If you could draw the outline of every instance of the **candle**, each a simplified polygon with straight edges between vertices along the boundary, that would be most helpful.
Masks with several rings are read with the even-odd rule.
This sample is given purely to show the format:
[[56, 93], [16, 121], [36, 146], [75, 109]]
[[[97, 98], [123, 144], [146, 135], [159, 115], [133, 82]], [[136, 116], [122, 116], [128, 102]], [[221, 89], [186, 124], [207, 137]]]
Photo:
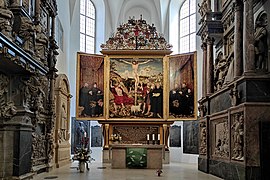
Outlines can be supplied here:
[[85, 133], [84, 131], [84, 137], [88, 136], [87, 135], [86, 131]]
[[147, 134], [147, 140], [149, 140], [149, 134]]
[[160, 140], [160, 134], [158, 134], [158, 140]]
[[155, 134], [152, 134], [152, 140], [155, 140]]

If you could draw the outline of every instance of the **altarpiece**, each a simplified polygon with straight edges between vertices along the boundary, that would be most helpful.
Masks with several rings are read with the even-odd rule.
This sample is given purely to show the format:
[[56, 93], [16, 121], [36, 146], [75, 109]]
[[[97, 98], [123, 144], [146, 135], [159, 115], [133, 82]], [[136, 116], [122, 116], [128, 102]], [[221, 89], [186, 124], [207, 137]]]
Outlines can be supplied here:
[[103, 149], [107, 150], [112, 142], [110, 137], [114, 134], [119, 134], [122, 138], [122, 143], [127, 144], [140, 144], [155, 143], [164, 145], [166, 150], [168, 150], [168, 146], [169, 126], [176, 120], [195, 120], [197, 116], [196, 93], [196, 53], [177, 55], [170, 56], [172, 46], [167, 42], [162, 34], [157, 32], [156, 27], [148, 24], [141, 18], [137, 20], [133, 19], [129, 19], [127, 23], [120, 25], [117, 29], [116, 33], [106, 41], [106, 43], [101, 45], [103, 55], [86, 54], [79, 52], [77, 58], [77, 92], [76, 119], [81, 120], [97, 120], [102, 124], [103, 128], [104, 144]]

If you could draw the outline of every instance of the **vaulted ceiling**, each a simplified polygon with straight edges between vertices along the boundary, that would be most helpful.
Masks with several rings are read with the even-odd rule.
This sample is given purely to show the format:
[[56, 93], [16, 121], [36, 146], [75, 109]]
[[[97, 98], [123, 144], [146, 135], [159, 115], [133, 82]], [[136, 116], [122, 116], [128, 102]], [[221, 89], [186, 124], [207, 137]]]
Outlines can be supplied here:
[[[141, 14], [145, 20], [150, 24], [154, 23], [157, 28], [158, 32], [168, 34], [169, 15], [172, 8], [176, 8], [179, 9], [184, 0], [91, 0], [96, 7], [97, 11], [101, 8], [105, 9], [105, 30], [106, 34], [113, 33], [116, 29], [121, 23], [126, 23], [129, 18], [134, 16], [138, 20]], [[69, 0], [70, 4], [70, 12], [71, 18], [73, 15], [73, 9], [75, 4], [77, 0]]]

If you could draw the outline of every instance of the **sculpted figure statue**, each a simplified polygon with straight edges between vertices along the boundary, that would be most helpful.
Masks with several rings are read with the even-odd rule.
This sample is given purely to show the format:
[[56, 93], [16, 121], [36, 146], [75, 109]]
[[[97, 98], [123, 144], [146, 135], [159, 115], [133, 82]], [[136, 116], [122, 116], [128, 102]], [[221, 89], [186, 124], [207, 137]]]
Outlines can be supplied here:
[[27, 17], [21, 17], [21, 24], [19, 32], [19, 36], [24, 39], [23, 48], [23, 49], [31, 54], [33, 54], [34, 46], [33, 48], [34, 38], [34, 27], [32, 21]]
[[256, 24], [254, 36], [255, 42], [255, 65], [256, 69], [264, 69], [265, 67], [266, 56], [265, 56], [267, 49], [267, 32], [266, 25], [260, 21], [257, 21]]
[[11, 37], [12, 26], [12, 22], [14, 17], [12, 12], [8, 9], [6, 8], [7, 6], [6, 1], [2, 0], [1, 2], [0, 0], [0, 30], [2, 33], [8, 37]]
[[48, 53], [47, 50], [48, 52], [48, 37], [46, 36], [44, 31], [40, 25], [38, 25], [35, 27], [36, 31], [35, 48], [36, 53], [37, 57], [41, 60], [40, 61], [46, 65], [47, 65], [47, 61], [46, 61]]
[[243, 160], [243, 145], [244, 125], [244, 116], [242, 115], [236, 115], [234, 123], [233, 123], [231, 128], [232, 128], [234, 132], [233, 135], [233, 142], [234, 146], [233, 150], [233, 154], [232, 158], [236, 160]]

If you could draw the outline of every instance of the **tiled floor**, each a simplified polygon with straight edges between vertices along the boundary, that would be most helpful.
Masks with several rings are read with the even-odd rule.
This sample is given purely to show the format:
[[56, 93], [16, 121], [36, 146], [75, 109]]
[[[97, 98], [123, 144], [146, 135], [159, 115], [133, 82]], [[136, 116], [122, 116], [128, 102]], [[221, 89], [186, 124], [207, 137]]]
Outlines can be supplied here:
[[90, 170], [83, 173], [80, 173], [76, 168], [78, 163], [74, 162], [74, 163], [65, 166], [61, 168], [55, 169], [49, 173], [44, 173], [39, 175], [34, 178], [34, 180], [50, 179], [63, 180], [123, 180], [181, 180], [219, 180], [220, 178], [215, 177], [211, 175], [203, 173], [197, 170], [197, 164], [172, 163], [167, 165], [163, 165], [163, 174], [159, 178], [156, 173], [156, 170], [152, 169], [111, 169], [110, 164], [103, 164], [99, 162], [93, 162], [90, 165]]

